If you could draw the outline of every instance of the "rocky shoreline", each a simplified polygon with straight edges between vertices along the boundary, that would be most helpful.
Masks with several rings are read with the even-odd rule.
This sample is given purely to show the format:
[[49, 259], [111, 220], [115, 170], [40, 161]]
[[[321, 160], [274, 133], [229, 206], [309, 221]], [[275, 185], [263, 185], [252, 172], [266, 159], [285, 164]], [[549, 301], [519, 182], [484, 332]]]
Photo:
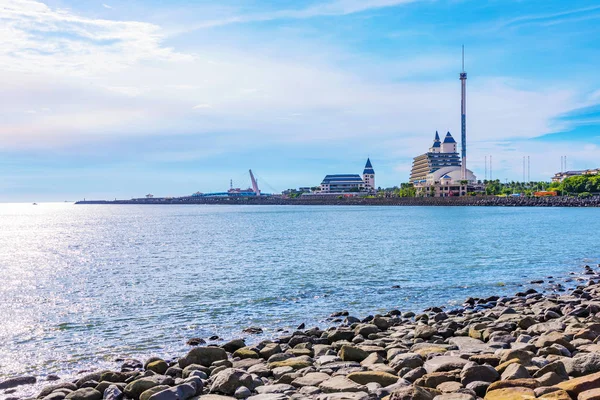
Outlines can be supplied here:
[[[432, 307], [419, 314], [397, 310], [360, 319], [339, 311], [331, 316], [331, 327], [326, 329], [299, 327], [296, 331], [251, 345], [240, 339], [230, 341], [220, 346], [204, 346], [203, 339], [197, 339], [188, 354], [178, 359], [166, 360], [154, 357], [144, 361], [125, 359], [118, 371], [96, 371], [80, 376], [77, 380], [48, 383], [33, 399], [56, 400], [118, 400], [123, 399], [146, 400], [242, 400], [374, 400], [378, 399], [401, 400], [549, 399], [582, 400], [600, 399], [600, 270], [586, 266], [575, 287], [568, 289], [560, 283], [541, 293], [532, 288], [508, 297], [468, 298], [462, 306], [447, 311], [442, 307]], [[0, 398], [16, 400], [19, 389], [37, 382], [35, 377], [24, 376], [0, 381]], [[49, 375], [48, 380], [60, 379]]]
[[75, 204], [116, 205], [132, 204], [147, 205], [201, 204], [206, 205], [315, 205], [324, 206], [328, 205], [345, 206], [359, 205], [364, 206], [482, 206], [505, 207], [600, 207], [600, 196], [596, 196], [584, 198], [572, 197], [508, 197], [484, 196], [410, 198], [392, 197], [374, 198], [358, 197], [318, 196], [302, 196], [298, 198], [284, 198], [276, 196], [264, 196], [262, 197], [220, 197], [208, 198], [194, 197], [162, 198], [102, 201], [80, 201]]

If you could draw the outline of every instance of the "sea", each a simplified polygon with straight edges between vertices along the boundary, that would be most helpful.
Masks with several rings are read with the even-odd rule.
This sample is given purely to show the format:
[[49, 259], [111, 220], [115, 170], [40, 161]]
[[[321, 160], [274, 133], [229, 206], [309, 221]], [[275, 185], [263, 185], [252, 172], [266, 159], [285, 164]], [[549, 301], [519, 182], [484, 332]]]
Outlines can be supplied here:
[[[187, 339], [198, 338], [217, 344], [233, 338], [245, 338], [250, 343], [280, 335], [282, 330], [292, 331], [299, 325], [328, 327], [330, 314], [344, 310], [359, 318], [396, 309], [416, 312], [430, 306], [457, 307], [468, 297], [510, 294], [532, 287], [541, 289], [550, 281], [581, 273], [585, 264], [596, 267], [600, 259], [600, 209], [577, 208], [306, 206], [149, 205], [76, 205], [72, 203], [44, 204], [0, 204], [0, 379], [31, 374], [43, 381], [49, 373], [68, 379], [87, 369], [118, 368], [118, 358], [179, 357], [188, 351]], [[260, 336], [242, 332], [248, 326], [264, 329]], [[544, 280], [544, 284], [531, 284], [536, 280]], [[208, 341], [214, 335], [223, 340]]]

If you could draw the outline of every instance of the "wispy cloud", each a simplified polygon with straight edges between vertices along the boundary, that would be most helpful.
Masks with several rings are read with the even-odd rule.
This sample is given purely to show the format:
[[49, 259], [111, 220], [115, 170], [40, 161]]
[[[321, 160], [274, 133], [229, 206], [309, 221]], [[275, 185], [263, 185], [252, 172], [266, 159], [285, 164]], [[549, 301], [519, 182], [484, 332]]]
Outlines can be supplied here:
[[102, 3], [104, 4], [101, 5], [105, 8], [109, 9], [113, 9], [113, 7], [107, 4]]
[[229, 17], [201, 22], [192, 29], [199, 29], [215, 27], [233, 24], [268, 21], [286, 19], [305, 19], [317, 17], [349, 15], [374, 9], [378, 9], [403, 5], [425, 0], [339, 0], [331, 2], [319, 4], [300, 9], [286, 9], [268, 12], [249, 14], [234, 15]]
[[591, 11], [600, 11], [600, 5], [566, 10], [561, 12], [540, 14], [526, 15], [508, 20], [501, 23], [501, 27], [506, 27], [526, 25], [534, 24], [547, 25], [552, 25], [561, 23], [572, 22], [579, 20], [582, 18], [591, 19], [600, 18], [600, 13], [596, 14], [589, 14]]

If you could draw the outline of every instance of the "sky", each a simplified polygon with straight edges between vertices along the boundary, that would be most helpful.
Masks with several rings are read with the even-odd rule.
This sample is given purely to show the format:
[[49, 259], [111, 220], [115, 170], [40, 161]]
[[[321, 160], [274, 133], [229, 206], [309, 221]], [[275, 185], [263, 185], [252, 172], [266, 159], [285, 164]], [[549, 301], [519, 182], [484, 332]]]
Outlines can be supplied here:
[[600, 3], [590, 0], [269, 0], [98, 0], [0, 0], [0, 201], [52, 201], [141, 197], [150, 192], [158, 197], [227, 190], [232, 179], [235, 187], [249, 187], [248, 168], [256, 172], [262, 192], [279, 192], [288, 188], [319, 185], [325, 174], [362, 172], [367, 156], [373, 161], [377, 186], [392, 187], [408, 180], [413, 157], [428, 151], [436, 131], [450, 132], [460, 141], [460, 96], [461, 46], [465, 45], [465, 69], [468, 73], [467, 90], [468, 167], [482, 180], [486, 175], [485, 159], [491, 156], [494, 179], [522, 180], [524, 156], [529, 157], [531, 180], [547, 180], [561, 168], [561, 156], [567, 156], [567, 169], [600, 168]]

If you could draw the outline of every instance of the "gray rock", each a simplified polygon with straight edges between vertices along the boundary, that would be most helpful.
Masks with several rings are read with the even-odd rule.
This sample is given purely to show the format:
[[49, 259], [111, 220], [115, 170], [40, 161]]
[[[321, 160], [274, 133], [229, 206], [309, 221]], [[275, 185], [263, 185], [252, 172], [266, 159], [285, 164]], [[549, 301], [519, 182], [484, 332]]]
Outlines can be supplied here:
[[0, 382], [0, 390], [4, 389], [8, 389], [24, 385], [35, 384], [37, 380], [34, 376], [22, 376], [20, 377], [10, 378], [6, 380]]
[[233, 395], [238, 387], [244, 386], [252, 390], [254, 389], [254, 380], [249, 374], [242, 370], [229, 368], [222, 371], [216, 375], [210, 389], [211, 392], [216, 392]]
[[159, 392], [154, 394], [150, 396], [149, 400], [186, 400], [191, 398], [195, 396], [196, 390], [195, 386], [189, 383], [179, 385]]
[[295, 379], [291, 384], [296, 387], [309, 386], [317, 386], [331, 377], [328, 374], [320, 372], [316, 372], [312, 373], [309, 373], [301, 377]]
[[251, 392], [247, 387], [243, 386], [241, 386], [235, 391], [234, 396], [237, 399], [245, 399], [251, 396], [252, 393]]
[[68, 394], [65, 398], [67, 400], [102, 400], [102, 394], [98, 391], [93, 388], [81, 388]]
[[67, 393], [61, 392], [54, 392], [43, 398], [43, 400], [64, 400], [65, 396], [66, 398]]
[[421, 366], [425, 363], [422, 358], [419, 354], [415, 353], [403, 353], [397, 355], [391, 360], [389, 365], [393, 368], [398, 371], [403, 368], [406, 367], [413, 369]]
[[425, 362], [424, 367], [427, 372], [428, 373], [449, 371], [459, 369], [461, 369], [469, 362], [459, 357], [451, 356], [439, 356], [431, 359]]
[[472, 354], [481, 353], [491, 353], [495, 350], [480, 340], [473, 338], [465, 336], [458, 336], [456, 337], [452, 337], [448, 339], [448, 343], [458, 347], [459, 351], [466, 353], [474, 353]]
[[472, 382], [478, 381], [493, 382], [499, 379], [500, 376], [496, 369], [488, 365], [465, 365], [460, 375], [461, 383], [465, 386]]
[[317, 396], [317, 400], [369, 400], [369, 395], [365, 392], [341, 392], [343, 393], [338, 393], [322, 394]]
[[423, 367], [419, 367], [410, 371], [403, 375], [401, 375], [403, 379], [405, 379], [410, 382], [413, 383], [413, 382], [427, 374], [427, 372]]
[[181, 368], [184, 368], [192, 364], [198, 364], [207, 367], [209, 367], [213, 362], [223, 360], [227, 360], [227, 354], [225, 350], [221, 348], [213, 347], [197, 347], [192, 349], [191, 349], [187, 355], [178, 361]]
[[322, 391], [326, 393], [343, 392], [348, 392], [367, 391], [366, 386], [358, 384], [344, 376], [338, 375], [340, 376], [335, 376], [321, 383], [319, 387]]
[[173, 378], [161, 375], [153, 375], [155, 376], [141, 378], [130, 383], [125, 387], [124, 392], [127, 396], [132, 397], [137, 400], [143, 392], [151, 388], [156, 386], [163, 385], [170, 386], [174, 384]]
[[600, 372], [600, 353], [581, 353], [572, 358], [564, 358], [560, 361], [564, 364], [567, 373], [571, 376], [577, 377], [593, 373]]
[[504, 372], [502, 373], [501, 378], [503, 380], [526, 379], [531, 377], [527, 369], [520, 364], [514, 363], [507, 366]]
[[248, 400], [287, 400], [290, 398], [286, 395], [277, 393], [271, 393], [267, 394], [260, 394], [249, 397]]
[[103, 398], [105, 400], [122, 400], [124, 396], [123, 392], [115, 385], [111, 385], [104, 391]]
[[261, 386], [257, 388], [256, 389], [257, 393], [261, 394], [278, 393], [283, 393], [292, 392], [296, 389], [294, 386], [287, 384], [273, 384], [269, 385]]
[[470, 383], [465, 387], [468, 389], [474, 391], [477, 396], [482, 398], [485, 397], [486, 392], [489, 386], [490, 386], [490, 382], [480, 381], [475, 381]]
[[62, 383], [48, 386], [43, 389], [38, 396], [38, 398], [42, 398], [47, 396], [53, 392], [59, 389], [67, 389], [71, 391], [73, 391], [77, 390], [77, 386], [75, 384], [68, 382], [64, 382], [66, 383]]
[[429, 339], [436, 334], [437, 334], [437, 330], [434, 328], [430, 326], [426, 325], [417, 325], [414, 330], [414, 337], [417, 338], [421, 338], [426, 340]]

